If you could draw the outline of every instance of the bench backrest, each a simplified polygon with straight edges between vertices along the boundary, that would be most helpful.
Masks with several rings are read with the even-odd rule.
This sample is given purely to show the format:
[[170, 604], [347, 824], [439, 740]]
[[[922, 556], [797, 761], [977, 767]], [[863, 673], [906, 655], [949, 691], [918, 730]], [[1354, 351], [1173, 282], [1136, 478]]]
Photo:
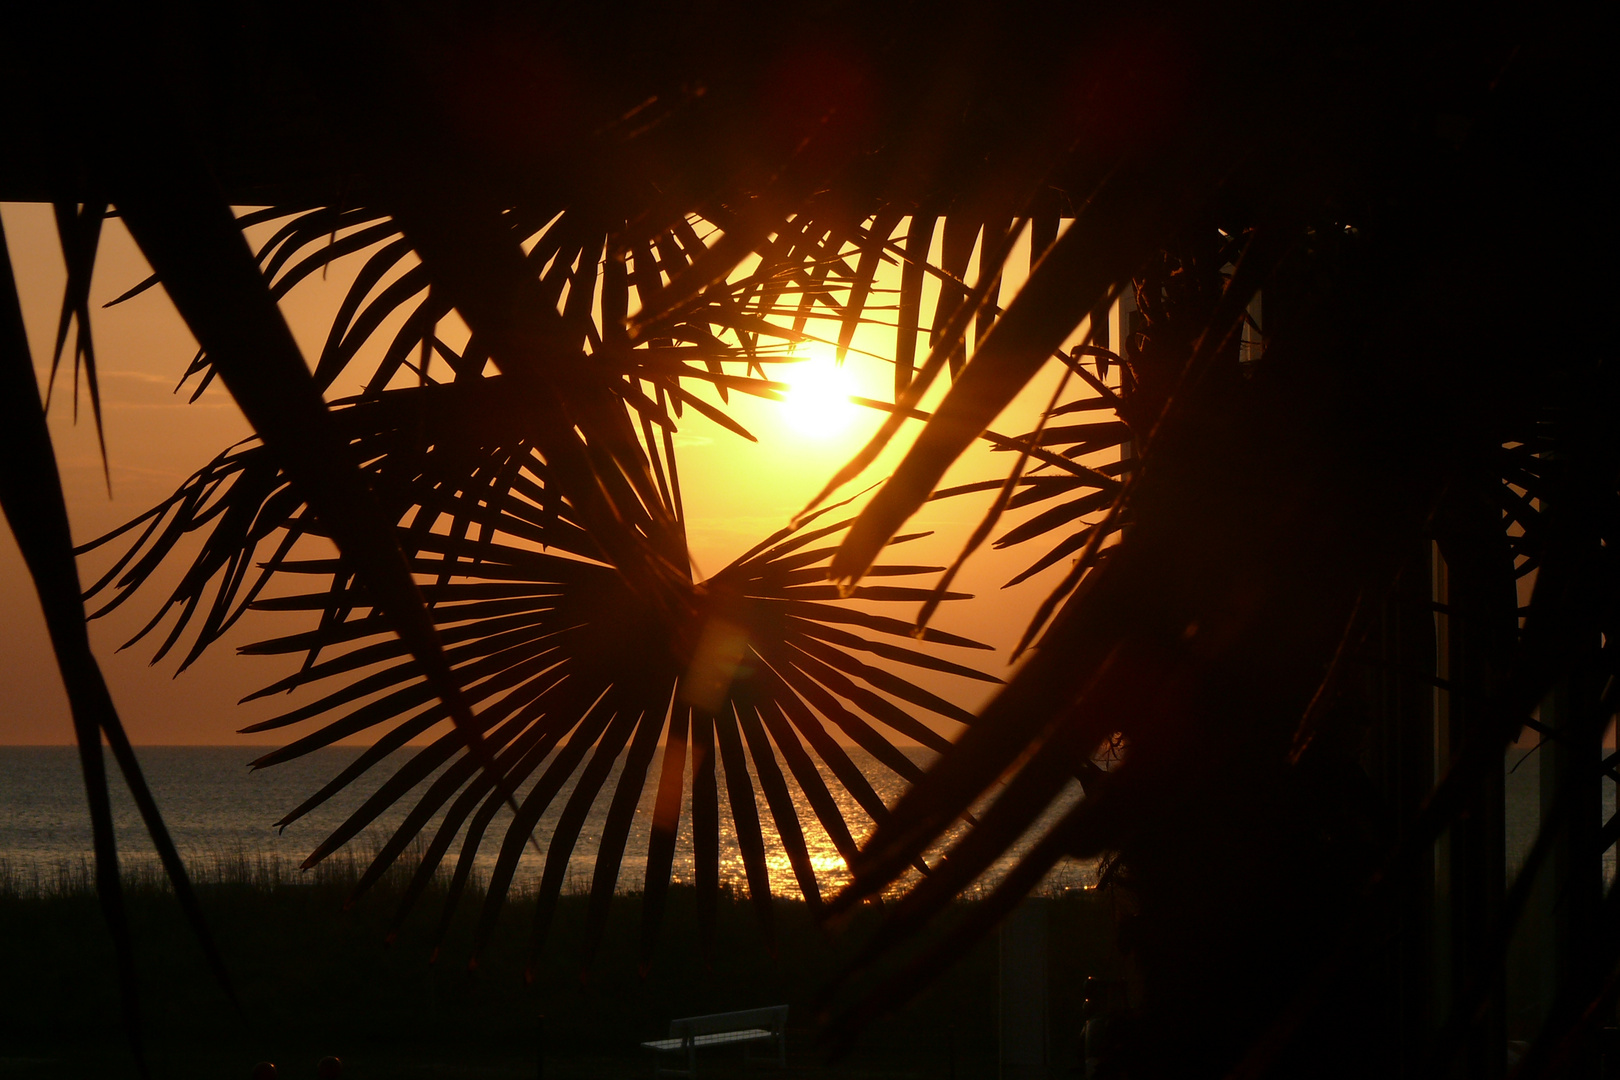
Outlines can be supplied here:
[[671, 1021], [669, 1035], [673, 1038], [685, 1038], [758, 1028], [781, 1034], [785, 1027], [788, 1005], [761, 1008], [677, 1019]]

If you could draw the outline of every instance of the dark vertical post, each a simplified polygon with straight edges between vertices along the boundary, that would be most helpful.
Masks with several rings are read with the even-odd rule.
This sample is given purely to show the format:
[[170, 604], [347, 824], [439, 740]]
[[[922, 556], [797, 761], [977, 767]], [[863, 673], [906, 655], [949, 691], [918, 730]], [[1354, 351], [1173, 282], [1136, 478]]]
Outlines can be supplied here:
[[[1432, 548], [1427, 541], [1413, 550], [1391, 596], [1383, 604], [1373, 648], [1381, 660], [1369, 673], [1368, 695], [1372, 722], [1368, 748], [1368, 773], [1383, 795], [1394, 831], [1387, 839], [1391, 849], [1399, 847], [1433, 784], [1435, 738], [1434, 693], [1423, 677], [1436, 672], [1436, 625], [1432, 613]], [[1390, 1075], [1411, 1079], [1432, 1031], [1432, 980], [1434, 877], [1432, 870], [1404, 875], [1392, 904], [1391, 946], [1387, 955], [1384, 1036], [1389, 1042], [1379, 1053], [1390, 1062]]]
[[[1436, 1028], [1450, 1015], [1458, 988], [1454, 979], [1457, 955], [1454, 916], [1460, 905], [1466, 903], [1467, 883], [1454, 880], [1459, 864], [1453, 853], [1459, 846], [1461, 825], [1455, 822], [1442, 830], [1436, 841], [1433, 862], [1431, 1013]], [[1433, 667], [1436, 683], [1431, 693], [1433, 701], [1433, 758], [1431, 784], [1438, 784], [1448, 771], [1463, 740], [1454, 723], [1456, 698], [1449, 690], [1453, 676], [1453, 621], [1449, 603], [1451, 596], [1450, 567], [1441, 553], [1440, 543], [1431, 543], [1431, 607], [1435, 633]]]
[[1004, 920], [999, 931], [999, 992], [1000, 1080], [1047, 1080], [1049, 1058], [1048, 952], [1049, 944], [1047, 904], [1043, 899], [1030, 896]]
[[536, 1080], [545, 1080], [546, 1032], [546, 1019], [544, 1013], [539, 1013], [536, 1020]]
[[1492, 708], [1510, 671], [1517, 633], [1517, 599], [1513, 550], [1502, 527], [1501, 511], [1492, 491], [1498, 480], [1484, 476], [1479, 483], [1456, 485], [1439, 516], [1440, 546], [1445, 556], [1436, 575], [1437, 621], [1446, 627], [1439, 659], [1446, 688], [1438, 694], [1449, 737], [1447, 765], [1466, 769], [1464, 807], [1450, 830], [1444, 872], [1450, 891], [1446, 920], [1450, 939], [1448, 1015], [1466, 1024], [1462, 1070], [1469, 1078], [1500, 1080], [1506, 1069], [1506, 986], [1500, 930], [1506, 890], [1506, 791], [1501, 757], [1507, 738]]
[[[1579, 671], [1559, 683], [1542, 707], [1542, 721], [1551, 730], [1541, 749], [1542, 822], [1561, 819], [1547, 870], [1547, 887], [1543, 894], [1543, 921], [1548, 963], [1544, 971], [1544, 1004], [1549, 1015], [1561, 996], [1596, 987], [1602, 975], [1592, 967], [1603, 928], [1602, 857], [1598, 839], [1601, 828], [1601, 772], [1603, 722], [1597, 714], [1599, 694], [1588, 673]], [[1596, 1068], [1595, 1056], [1588, 1047], [1578, 1060], [1589, 1072]]]

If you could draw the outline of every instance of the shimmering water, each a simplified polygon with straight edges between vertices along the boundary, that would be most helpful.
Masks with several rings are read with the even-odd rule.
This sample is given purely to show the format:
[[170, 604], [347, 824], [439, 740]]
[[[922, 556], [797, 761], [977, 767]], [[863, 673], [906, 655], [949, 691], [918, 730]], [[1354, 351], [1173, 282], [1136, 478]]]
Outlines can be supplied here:
[[[137, 753], [176, 842], [188, 860], [202, 864], [264, 858], [294, 868], [374, 791], [407, 756], [399, 753], [281, 832], [272, 825], [355, 759], [357, 748], [326, 749], [274, 768], [252, 771], [246, 765], [261, 750], [245, 747], [145, 747]], [[87, 859], [91, 842], [82, 779], [73, 747], [0, 747], [0, 866], [27, 877]], [[1511, 879], [1533, 842], [1540, 813], [1536, 754], [1510, 753], [1506, 790], [1508, 871]], [[822, 890], [829, 893], [848, 880], [846, 867], [790, 775], [788, 781]], [[641, 889], [659, 761], [654, 759], [630, 833], [617, 882], [619, 890]], [[617, 773], [615, 769], [589, 813], [567, 866], [570, 888], [589, 886]], [[115, 776], [113, 801], [122, 859], [131, 864], [155, 862], [152, 846], [125, 789]], [[794, 896], [798, 889], [766, 804], [755, 785], [773, 891]], [[727, 801], [723, 767], [718, 769], [721, 802], [720, 877], [742, 884], [745, 874]], [[349, 850], [365, 858], [388, 837], [424, 789], [424, 783], [350, 843]], [[858, 749], [848, 751], [890, 806], [904, 790], [904, 781]], [[675, 880], [690, 882], [694, 876], [689, 800], [683, 811], [673, 870]], [[493, 821], [475, 862], [475, 872], [486, 878], [494, 864], [510, 815], [503, 809]], [[828, 773], [824, 775], [857, 841], [870, 832], [870, 819]], [[1080, 886], [1094, 882], [1093, 867], [1069, 861], [1053, 872], [1048, 888]], [[535, 886], [544, 867], [540, 855], [525, 849], [514, 881], [519, 890]], [[545, 849], [571, 789], [565, 787], [542, 818], [535, 835]], [[1604, 817], [1614, 814], [1614, 785], [1604, 783]], [[984, 882], [991, 883], [1012, 865], [1008, 858], [991, 869]], [[1605, 854], [1605, 878], [1615, 877], [1614, 850]], [[925, 764], [930, 755], [918, 750], [914, 759]]]
[[[204, 863], [264, 858], [296, 866], [405, 761], [410, 750], [393, 756], [282, 832], [272, 825], [355, 759], [357, 748], [328, 748], [287, 764], [252, 772], [246, 767], [257, 751], [243, 747], [145, 747], [137, 755], [175, 841], [188, 861]], [[0, 863], [27, 875], [34, 867], [47, 870], [87, 858], [91, 842], [84, 790], [74, 747], [0, 747]], [[823, 893], [828, 893], [849, 879], [845, 865], [790, 775], [788, 781]], [[620, 891], [642, 888], [659, 760], [654, 760], [631, 829], [617, 882]], [[567, 866], [570, 888], [585, 888], [590, 882], [617, 775], [617, 768], [593, 804]], [[114, 813], [122, 860], [135, 864], [155, 862], [153, 849], [127, 791], [114, 775]], [[763, 796], [755, 787], [774, 892], [796, 896], [798, 889]], [[746, 877], [728, 804], [723, 769], [718, 769], [721, 808], [720, 875], [741, 885]], [[350, 844], [363, 857], [383, 843], [427, 787], [424, 782]], [[904, 789], [904, 781], [861, 751], [849, 751], [887, 805], [892, 805]], [[511, 813], [499, 811], [475, 860], [475, 872], [486, 878], [494, 865]], [[689, 799], [682, 815], [673, 872], [676, 881], [694, 880]], [[871, 830], [871, 820], [829, 774], [824, 774], [857, 841]], [[526, 849], [513, 882], [520, 890], [537, 884], [544, 865], [540, 855]], [[545, 850], [571, 789], [565, 786], [534, 831]], [[1085, 885], [1093, 879], [1090, 868], [1077, 863], [1061, 866], [1050, 881], [1053, 887]], [[985, 880], [998, 878], [1012, 863], [1004, 859]], [[931, 755], [916, 751], [920, 764]]]

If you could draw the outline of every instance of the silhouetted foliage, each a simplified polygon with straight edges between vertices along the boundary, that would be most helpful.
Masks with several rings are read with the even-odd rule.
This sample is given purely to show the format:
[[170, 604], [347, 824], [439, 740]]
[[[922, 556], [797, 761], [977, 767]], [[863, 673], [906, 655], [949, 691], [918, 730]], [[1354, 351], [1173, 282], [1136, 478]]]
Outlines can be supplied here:
[[[253, 551], [272, 542], [271, 571], [330, 575], [331, 586], [288, 603], [321, 613], [319, 629], [265, 648], [308, 654], [298, 679], [341, 678], [313, 714], [370, 688], [392, 693], [287, 750], [390, 721], [380, 748], [444, 717], [459, 734], [418, 754], [388, 798], [454, 757], [408, 832], [452, 798], [480, 833], [504, 800], [518, 811], [502, 864], [576, 762], [522, 787], [568, 729], [590, 793], [626, 744], [629, 800], [663, 734], [660, 806], [680, 805], [679, 755], [691, 748], [697, 835], [713, 833], [717, 752], [751, 868], [762, 857], [743, 744], [791, 854], [776, 754], [808, 785], [806, 745], [838, 773], [823, 718], [884, 757], [891, 731], [923, 737], [913, 716], [850, 678], [951, 716], [849, 651], [916, 657], [883, 637], [907, 625], [844, 613], [825, 577], [853, 587], [966, 447], [985, 434], [1018, 462], [976, 544], [1006, 507], [1040, 506], [1003, 544], [1071, 529], [1035, 560], [1074, 566], [1032, 627], [1029, 660], [891, 812], [882, 810], [833, 914], [890, 885], [986, 794], [996, 799], [904, 899], [855, 969], [854, 1021], [899, 1000], [1008, 911], [1061, 855], [1106, 856], [1136, 912], [1125, 932], [1136, 963], [1120, 1076], [1502, 1073], [1502, 955], [1545, 862], [1570, 928], [1556, 947], [1557, 992], [1519, 1066], [1525, 1076], [1594, 1067], [1588, 1047], [1614, 996], [1620, 937], [1598, 859], [1617, 833], [1583, 801], [1614, 768], [1599, 749], [1615, 704], [1617, 414], [1613, 362], [1586, 293], [1596, 290], [1598, 34], [1586, 9], [1460, 15], [1384, 5], [885, 5], [649, 5], [626, 10], [372, 4], [340, 9], [39, 12], [21, 33], [38, 46], [7, 74], [9, 163], [0, 195], [58, 202], [70, 269], [93, 257], [96, 209], [116, 208], [204, 349], [193, 373], [224, 381], [261, 439], [225, 455], [146, 520], [114, 602], [188, 529], [212, 527], [202, 556], [173, 598], [202, 648], [254, 600]], [[838, 317], [840, 350], [879, 306], [871, 284], [882, 260], [900, 262], [891, 435], [941, 374], [951, 391], [834, 551], [787, 532], [705, 584], [690, 578], [671, 431], [686, 406], [723, 416], [687, 385], [772, 394], [766, 371], [818, 311]], [[39, 440], [6, 453], [6, 505], [55, 627], [82, 616], [65, 540], [17, 525], [61, 498]], [[1087, 793], [944, 947], [888, 972], [868, 972], [1007, 850], [1077, 776]], [[1501, 852], [1502, 753], [1528, 723], [1545, 733], [1551, 787], [1537, 847], [1509, 892]], [[374, 251], [311, 374], [274, 305], [296, 278], [367, 244]], [[1006, 404], [1048, 363], [1065, 363], [1080, 390], [1019, 438], [986, 432]], [[554, 689], [538, 657], [589, 665], [592, 626], [633, 627], [646, 670], [605, 667]], [[391, 312], [408, 315], [356, 401], [321, 398]], [[1126, 347], [1062, 348], [1084, 319], [1124, 298]], [[741, 626], [751, 677], [707, 666], [706, 634]], [[1026, 284], [1005, 298], [998, 279], [1013, 234], [1027, 226], [1037, 255]], [[267, 204], [282, 230], [254, 257], [231, 204]], [[290, 559], [286, 537], [326, 535], [341, 557], [314, 566]], [[78, 268], [63, 307], [95, 379]], [[447, 384], [402, 389], [395, 376], [436, 356], [454, 372]], [[68, 682], [99, 685], [91, 656], [58, 640]], [[81, 745], [118, 722], [74, 698]], [[41, 430], [35, 399], [16, 393], [3, 427]], [[396, 665], [364, 682], [330, 650]], [[472, 337], [452, 350], [434, 329], [453, 309]], [[137, 109], [106, 107], [129, 85], [146, 89]], [[1115, 447], [1119, 465], [1094, 471], [1079, 459]], [[97, 752], [86, 751], [94, 806], [104, 788]], [[6, 364], [29, 371], [26, 346], [10, 335]], [[926, 276], [942, 281], [934, 311], [922, 310]]]

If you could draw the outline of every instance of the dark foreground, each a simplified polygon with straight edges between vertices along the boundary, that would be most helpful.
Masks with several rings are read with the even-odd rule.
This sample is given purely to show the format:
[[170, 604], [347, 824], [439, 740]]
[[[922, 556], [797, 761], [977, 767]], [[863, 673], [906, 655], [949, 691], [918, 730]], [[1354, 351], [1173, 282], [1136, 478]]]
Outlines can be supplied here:
[[[620, 897], [613, 903], [602, 948], [585, 972], [579, 946], [587, 902], [584, 896], [564, 897], [532, 985], [522, 975], [535, 905], [519, 899], [505, 909], [492, 944], [474, 971], [466, 965], [477, 904], [464, 901], [437, 964], [427, 960], [440, 905], [428, 902], [391, 948], [383, 944], [398, 891], [387, 881], [348, 912], [342, 909], [353, 869], [285, 878], [259, 870], [215, 872], [199, 889], [246, 1014], [234, 1012], [212, 979], [169, 894], [149, 883], [131, 889], [131, 911], [142, 980], [143, 1028], [155, 1077], [245, 1080], [259, 1060], [277, 1062], [280, 1080], [314, 1077], [319, 1058], [340, 1055], [346, 1080], [405, 1078], [536, 1078], [544, 1055], [544, 1079], [652, 1077], [654, 1062], [637, 1044], [664, 1034], [672, 1017], [789, 1003], [789, 1069], [749, 1069], [756, 1077], [994, 1077], [997, 1070], [997, 941], [988, 938], [902, 1009], [870, 1020], [848, 1052], [832, 1058], [816, 1024], [828, 981], [873, 929], [880, 912], [865, 909], [835, 934], [817, 927], [804, 902], [776, 900], [774, 956], [747, 896], [722, 891], [712, 955], [699, 948], [693, 891], [674, 889], [653, 966], [639, 975], [640, 897]], [[108, 938], [94, 896], [86, 889], [57, 887], [42, 897], [0, 892], [0, 1078], [127, 1077], [136, 1074], [122, 1024]], [[1093, 893], [1044, 900], [1051, 925], [1050, 1002], [1054, 1075], [1071, 1075], [1078, 1064], [1078, 1018], [1086, 975], [1103, 974], [1109, 919]], [[717, 1075], [739, 1075], [739, 1057], [708, 1054]]]

